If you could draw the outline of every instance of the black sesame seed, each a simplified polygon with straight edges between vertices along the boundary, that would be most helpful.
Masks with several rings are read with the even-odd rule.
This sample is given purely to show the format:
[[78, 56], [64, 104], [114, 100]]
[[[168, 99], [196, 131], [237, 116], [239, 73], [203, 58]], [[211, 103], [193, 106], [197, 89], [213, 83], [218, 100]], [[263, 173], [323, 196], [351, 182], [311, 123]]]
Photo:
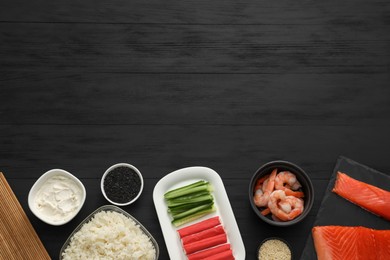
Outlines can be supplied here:
[[141, 186], [141, 180], [139, 176], [133, 169], [123, 166], [119, 166], [110, 171], [106, 176], [104, 180], [103, 185], [105, 192], [108, 198], [114, 202], [121, 203], [125, 203], [130, 201], [135, 198], [138, 194], [140, 190]]

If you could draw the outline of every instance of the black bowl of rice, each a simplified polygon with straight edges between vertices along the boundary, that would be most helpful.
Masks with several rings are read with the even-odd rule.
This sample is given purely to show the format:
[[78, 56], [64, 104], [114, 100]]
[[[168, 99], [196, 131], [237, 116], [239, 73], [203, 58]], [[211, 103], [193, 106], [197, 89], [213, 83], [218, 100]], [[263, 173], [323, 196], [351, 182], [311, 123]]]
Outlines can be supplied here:
[[291, 260], [293, 259], [292, 255], [292, 251], [290, 245], [284, 239], [275, 237], [271, 237], [262, 241], [262, 242], [259, 246], [257, 252], [257, 259], [260, 260], [268, 260], [272, 259], [283, 260]]
[[93, 212], [83, 221], [78, 225], [65, 242], [60, 251], [59, 258], [61, 260], [94, 259], [146, 259], [157, 260], [159, 256], [159, 247], [155, 239], [141, 223], [127, 212], [116, 206], [111, 205], [107, 205], [99, 208]]

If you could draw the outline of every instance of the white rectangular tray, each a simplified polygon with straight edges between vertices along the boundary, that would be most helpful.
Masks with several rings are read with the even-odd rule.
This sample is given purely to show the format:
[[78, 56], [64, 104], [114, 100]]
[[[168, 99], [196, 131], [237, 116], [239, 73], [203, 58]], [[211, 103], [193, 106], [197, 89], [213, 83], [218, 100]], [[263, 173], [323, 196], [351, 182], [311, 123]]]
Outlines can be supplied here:
[[[176, 230], [202, 220], [215, 216], [219, 216], [222, 224], [227, 234], [228, 240], [231, 246], [235, 259], [240, 260], [245, 260], [245, 249], [240, 232], [223, 183], [219, 175], [212, 169], [205, 167], [188, 167], [172, 172], [161, 179], [156, 185], [153, 192], [153, 197], [154, 203], [168, 252], [171, 259], [179, 260], [183, 260], [187, 259], [182, 247], [180, 239]], [[167, 211], [167, 205], [164, 198], [164, 193], [172, 189], [189, 184], [199, 180], [204, 180], [210, 182], [213, 188], [214, 203], [217, 211], [197, 220], [177, 228], [171, 223], [171, 218]]]

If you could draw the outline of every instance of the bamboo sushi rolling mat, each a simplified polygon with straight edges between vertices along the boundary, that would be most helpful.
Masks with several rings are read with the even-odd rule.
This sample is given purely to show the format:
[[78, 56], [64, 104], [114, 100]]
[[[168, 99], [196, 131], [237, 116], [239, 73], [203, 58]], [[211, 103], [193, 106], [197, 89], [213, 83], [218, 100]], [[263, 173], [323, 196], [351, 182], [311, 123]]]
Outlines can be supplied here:
[[51, 259], [41, 241], [35, 231], [23, 209], [2, 173], [0, 172], [0, 260], [25, 259], [31, 259], [38, 260]]

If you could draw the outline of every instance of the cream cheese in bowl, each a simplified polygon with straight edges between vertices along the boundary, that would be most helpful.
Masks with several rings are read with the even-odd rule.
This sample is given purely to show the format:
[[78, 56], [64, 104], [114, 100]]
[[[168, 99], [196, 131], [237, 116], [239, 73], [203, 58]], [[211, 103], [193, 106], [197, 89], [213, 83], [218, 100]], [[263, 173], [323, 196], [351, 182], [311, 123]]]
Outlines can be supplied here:
[[75, 217], [81, 208], [85, 200], [86, 194], [83, 184], [74, 176], [68, 172], [59, 169], [55, 169], [47, 172], [39, 178], [31, 189], [29, 195], [28, 203], [31, 210], [38, 218], [47, 223], [53, 225], [61, 225], [67, 223], [74, 217]]

